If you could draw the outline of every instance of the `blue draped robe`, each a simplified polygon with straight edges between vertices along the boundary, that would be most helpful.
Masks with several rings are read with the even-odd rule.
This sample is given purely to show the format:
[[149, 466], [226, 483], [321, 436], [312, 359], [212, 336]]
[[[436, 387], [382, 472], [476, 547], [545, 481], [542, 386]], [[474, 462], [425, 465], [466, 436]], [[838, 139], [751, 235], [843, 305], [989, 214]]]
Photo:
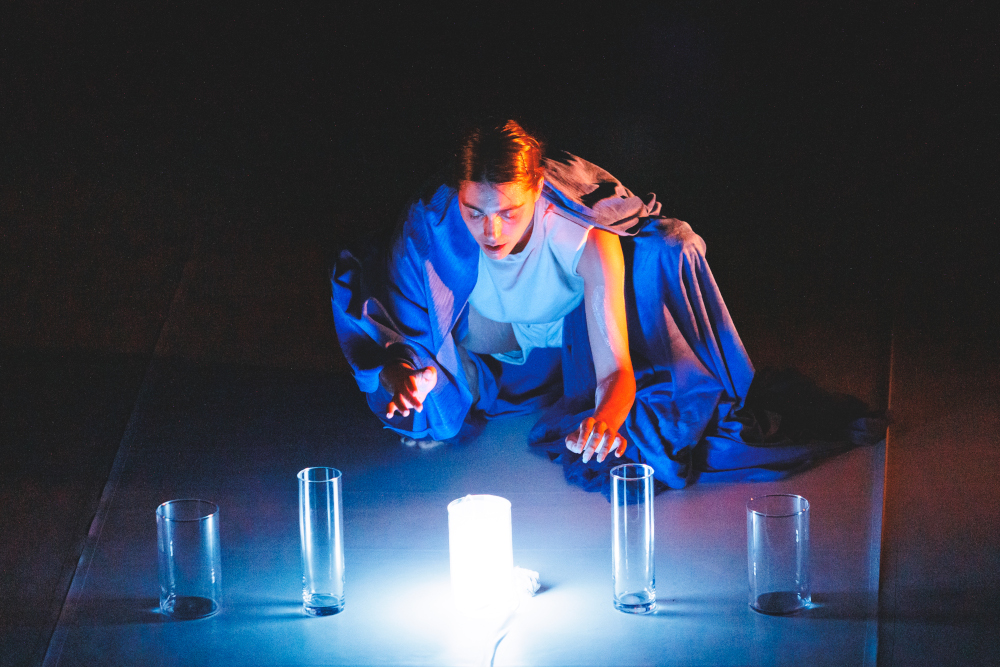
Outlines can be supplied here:
[[[479, 400], [474, 402], [456, 345], [467, 332], [468, 300], [478, 275], [479, 249], [459, 214], [456, 190], [444, 185], [410, 205], [384, 264], [370, 260], [363, 264], [346, 251], [340, 254], [331, 276], [335, 325], [341, 347], [372, 410], [391, 429], [416, 439], [463, 439], [477, 432], [486, 418], [549, 406], [529, 436], [529, 444], [564, 465], [568, 479], [589, 488], [606, 490], [607, 470], [622, 459], [583, 463], [562, 442], [594, 408], [596, 383], [583, 303], [564, 319], [562, 350], [533, 350], [527, 364], [515, 368], [487, 356], [469, 354], [479, 371]], [[817, 455], [816, 446], [785, 443], [780, 447], [746, 443], [741, 435], [746, 425], [738, 414], [755, 373], [706, 261], [704, 241], [685, 222], [660, 216], [656, 197], [638, 198], [601, 168], [568, 154], [560, 159], [546, 161], [546, 180], [542, 195], [572, 220], [619, 234], [626, 263], [626, 305], [630, 351], [637, 382], [636, 401], [621, 430], [629, 443], [624, 458], [652, 465], [658, 482], [677, 489], [699, 479], [771, 479]], [[379, 384], [379, 370], [393, 359], [407, 359], [415, 368], [436, 367], [438, 382], [425, 401], [423, 411], [385, 418], [384, 410], [392, 396]]]

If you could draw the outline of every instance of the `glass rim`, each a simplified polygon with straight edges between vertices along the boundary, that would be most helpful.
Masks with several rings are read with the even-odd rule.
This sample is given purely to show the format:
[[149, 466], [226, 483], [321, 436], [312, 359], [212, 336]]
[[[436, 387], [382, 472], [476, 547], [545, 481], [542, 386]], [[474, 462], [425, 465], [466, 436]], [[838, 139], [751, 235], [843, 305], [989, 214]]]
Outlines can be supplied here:
[[463, 503], [475, 500], [485, 501], [494, 506], [502, 506], [509, 509], [511, 505], [510, 501], [506, 498], [490, 494], [467, 494], [448, 503], [447, 508], [449, 514], [454, 507], [458, 507]]
[[[338, 480], [342, 477], [342, 472], [336, 468], [320, 466], [315, 467], [308, 467], [303, 469], [297, 473], [297, 477], [301, 481], [309, 483], [323, 483]], [[324, 471], [328, 474], [322, 479], [312, 479], [307, 476], [312, 471]]]
[[[166, 521], [177, 522], [192, 522], [203, 521], [219, 514], [219, 506], [214, 502], [193, 498], [184, 498], [165, 501], [158, 506], [156, 510], [156, 515]], [[200, 512], [199, 515], [191, 518], [180, 518], [167, 516], [165, 511], [168, 506], [177, 506], [182, 505], [186, 505], [190, 504], [205, 505], [213, 509], [209, 512]]]
[[[747, 511], [759, 516], [780, 518], [796, 516], [809, 511], [810, 507], [810, 502], [803, 496], [796, 494], [764, 494], [766, 495], [752, 497], [747, 501], [746, 506]], [[750, 506], [753, 503], [772, 498], [798, 499], [802, 504], [800, 509], [793, 511], [789, 510], [772, 512], [755, 509]]]
[[[654, 475], [654, 469], [650, 466], [646, 464], [636, 463], [627, 463], [618, 465], [611, 469], [610, 473], [613, 479], [618, 479], [630, 481], [639, 480], [643, 480]], [[624, 474], [631, 470], [642, 471], [641, 475], [637, 474], [632, 476]]]

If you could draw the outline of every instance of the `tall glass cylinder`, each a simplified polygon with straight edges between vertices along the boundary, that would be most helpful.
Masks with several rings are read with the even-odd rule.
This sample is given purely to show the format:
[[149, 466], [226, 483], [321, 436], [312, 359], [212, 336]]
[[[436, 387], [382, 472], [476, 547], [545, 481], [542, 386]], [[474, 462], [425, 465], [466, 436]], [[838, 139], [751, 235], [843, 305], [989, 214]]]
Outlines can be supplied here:
[[750, 499], [747, 504], [749, 603], [752, 608], [762, 613], [779, 615], [788, 614], [809, 606], [811, 602], [809, 567], [809, 502], [799, 495], [767, 495]]
[[219, 507], [213, 503], [195, 499], [166, 501], [156, 509], [160, 598], [160, 610], [173, 619], [193, 619], [209, 616], [219, 611], [221, 599], [221, 550], [219, 536]]
[[345, 604], [344, 594], [345, 572], [343, 538], [341, 472], [333, 468], [323, 467], [311, 467], [298, 472], [300, 530], [303, 573], [303, 599], [305, 613], [314, 616], [327, 616], [341, 612]]
[[614, 597], [615, 607], [620, 611], [638, 614], [649, 613], [655, 609], [654, 537], [653, 488], [653, 467], [641, 464], [623, 464], [611, 469], [613, 517], [613, 538], [612, 542]]

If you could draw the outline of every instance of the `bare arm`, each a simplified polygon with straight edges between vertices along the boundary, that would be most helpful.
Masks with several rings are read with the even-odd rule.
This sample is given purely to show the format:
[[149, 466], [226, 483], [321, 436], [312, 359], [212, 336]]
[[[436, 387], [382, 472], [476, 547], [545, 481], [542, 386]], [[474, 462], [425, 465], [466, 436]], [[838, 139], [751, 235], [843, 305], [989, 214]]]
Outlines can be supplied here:
[[584, 463], [596, 454], [600, 462], [613, 450], [618, 457], [623, 454], [627, 443], [618, 433], [634, 402], [636, 389], [633, 369], [629, 353], [624, 294], [624, 261], [619, 240], [614, 234], [593, 228], [590, 233], [576, 270], [584, 278], [587, 325], [597, 382], [595, 415], [582, 422], [577, 432], [566, 438], [566, 445], [572, 451], [583, 454]]

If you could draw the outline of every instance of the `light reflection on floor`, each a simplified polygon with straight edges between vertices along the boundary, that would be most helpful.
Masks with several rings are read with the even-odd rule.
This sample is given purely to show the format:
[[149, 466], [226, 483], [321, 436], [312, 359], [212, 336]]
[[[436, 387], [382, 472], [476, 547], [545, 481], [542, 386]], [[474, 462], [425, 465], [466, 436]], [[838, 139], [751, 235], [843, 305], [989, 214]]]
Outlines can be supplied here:
[[[150, 391], [149, 410], [137, 412], [128, 444], [84, 569], [88, 576], [76, 580], [47, 665], [109, 664], [153, 666], [176, 664], [247, 665], [259, 664], [476, 665], [487, 656], [502, 620], [465, 618], [453, 608], [450, 591], [447, 503], [468, 493], [494, 493], [512, 501], [514, 564], [540, 573], [541, 592], [520, 605], [496, 651], [496, 665], [592, 665], [596, 667], [642, 664], [865, 664], [875, 623], [866, 611], [871, 605], [872, 545], [878, 534], [870, 509], [880, 506], [881, 448], [858, 449], [791, 479], [776, 483], [703, 485], [659, 495], [655, 500], [657, 613], [641, 617], [616, 612], [612, 603], [609, 505], [603, 497], [566, 485], [559, 467], [529, 452], [524, 440], [531, 418], [492, 422], [476, 443], [427, 451], [404, 447], [357, 408], [334, 410], [314, 399], [317, 387], [248, 376], [201, 373], [192, 380], [182, 368], [173, 379]], [[745, 506], [748, 496], [766, 492], [799, 492], [813, 502], [813, 592], [823, 606], [792, 618], [764, 618], [747, 608]], [[154, 509], [163, 499], [204, 496], [221, 505], [224, 607], [215, 617], [192, 622], [166, 622], [151, 612], [157, 594]], [[347, 582], [345, 611], [329, 618], [311, 618], [302, 613], [295, 473], [309, 465], [331, 465], [343, 469]], [[264, 419], [282, 427], [261, 438], [255, 425]], [[178, 460], [199, 462], [195, 469], [177, 465]], [[184, 402], [171, 397], [183, 390]]]

